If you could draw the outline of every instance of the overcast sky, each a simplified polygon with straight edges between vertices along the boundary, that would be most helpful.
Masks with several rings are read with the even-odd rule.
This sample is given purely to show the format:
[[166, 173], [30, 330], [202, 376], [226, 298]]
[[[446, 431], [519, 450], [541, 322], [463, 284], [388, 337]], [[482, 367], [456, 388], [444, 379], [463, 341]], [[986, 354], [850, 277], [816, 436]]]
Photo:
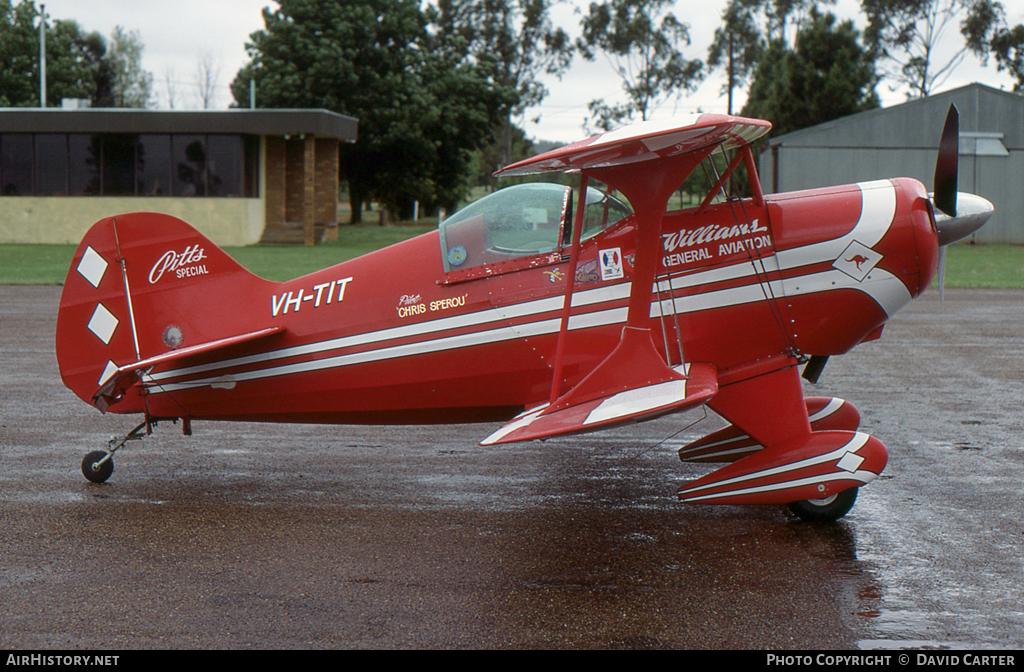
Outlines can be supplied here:
[[[108, 36], [116, 24], [138, 33], [144, 46], [143, 67], [152, 73], [156, 107], [167, 108], [168, 75], [175, 83], [176, 109], [199, 108], [195, 73], [201, 56], [207, 53], [219, 65], [219, 84], [215, 107], [225, 108], [233, 101], [228, 86], [247, 58], [244, 47], [251, 33], [263, 28], [261, 8], [278, 5], [268, 0], [47, 0], [44, 4], [49, 18], [76, 20], [85, 31], [98, 31]], [[530, 137], [565, 142], [575, 141], [585, 136], [582, 126], [587, 114], [587, 102], [598, 97], [614, 103], [622, 100], [621, 85], [605, 59], [600, 55], [591, 63], [577, 56], [563, 79], [549, 82], [550, 94], [539, 107], [528, 110], [522, 125]], [[690, 24], [692, 45], [683, 51], [686, 58], [704, 58], [726, 0], [676, 0], [678, 19]], [[694, 93], [677, 103], [669, 102], [656, 112], [657, 117], [701, 111], [726, 112], [726, 99], [721, 94], [722, 76], [713, 76]], [[1013, 82], [1003, 73], [997, 73], [993, 63], [985, 68], [969, 59], [940, 90], [954, 88], [975, 81], [1010, 90]], [[554, 11], [555, 22], [573, 36], [579, 35], [580, 7], [588, 6], [590, 0], [567, 0]], [[905, 97], [901, 92], [889, 92], [884, 83], [877, 88], [885, 106], [901, 102]], [[840, 0], [836, 13], [842, 18], [856, 18], [856, 0]], [[1015, 0], [1003, 1], [1009, 8], [1011, 25], [1024, 21], [1024, 11]], [[742, 104], [741, 98], [733, 103], [736, 112]], [[950, 44], [960, 35], [953, 33]]]

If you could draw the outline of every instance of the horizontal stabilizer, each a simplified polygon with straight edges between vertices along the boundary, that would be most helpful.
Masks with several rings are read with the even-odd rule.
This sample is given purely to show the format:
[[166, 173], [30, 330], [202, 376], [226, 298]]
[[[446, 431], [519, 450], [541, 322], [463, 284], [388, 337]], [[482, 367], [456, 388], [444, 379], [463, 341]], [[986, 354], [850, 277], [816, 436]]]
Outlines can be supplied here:
[[[732, 462], [764, 448], [736, 425], [729, 425], [679, 449], [679, 458], [685, 462], [717, 463]], [[854, 431], [859, 427], [860, 417], [859, 412], [853, 404], [842, 399], [825, 397], [807, 397], [805, 401], [812, 431], [841, 430]]]
[[694, 503], [743, 504], [785, 504], [810, 499], [819, 500], [868, 483], [879, 475], [887, 463], [887, 451], [879, 440], [864, 433], [845, 431], [812, 432], [795, 446], [756, 452], [680, 488], [679, 497], [682, 501]]
[[652, 419], [659, 416], [700, 406], [712, 398], [718, 389], [716, 367], [707, 363], [693, 363], [674, 368], [681, 378], [618, 391], [569, 405], [561, 404], [545, 405], [528, 411], [515, 418], [483, 441], [481, 445], [503, 444], [599, 430], [629, 423]]
[[285, 326], [277, 326], [178, 349], [174, 350], [130, 364], [114, 368], [112, 364], [105, 373], [100, 387], [93, 396], [93, 404], [103, 412], [130, 387], [138, 382], [143, 374], [155, 366], [172, 363], [178, 366], [186, 366], [211, 353], [242, 344], [260, 340], [285, 332]]

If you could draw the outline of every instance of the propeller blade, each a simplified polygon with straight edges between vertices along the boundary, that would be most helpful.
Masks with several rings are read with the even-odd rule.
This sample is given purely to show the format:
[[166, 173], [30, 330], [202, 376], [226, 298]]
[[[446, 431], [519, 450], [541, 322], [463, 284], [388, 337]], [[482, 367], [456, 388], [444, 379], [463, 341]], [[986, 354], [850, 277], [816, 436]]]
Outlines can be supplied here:
[[933, 186], [934, 191], [933, 202], [936, 208], [950, 217], [956, 217], [958, 178], [959, 132], [959, 114], [957, 108], [951, 104], [947, 116], [942, 133], [936, 165]]

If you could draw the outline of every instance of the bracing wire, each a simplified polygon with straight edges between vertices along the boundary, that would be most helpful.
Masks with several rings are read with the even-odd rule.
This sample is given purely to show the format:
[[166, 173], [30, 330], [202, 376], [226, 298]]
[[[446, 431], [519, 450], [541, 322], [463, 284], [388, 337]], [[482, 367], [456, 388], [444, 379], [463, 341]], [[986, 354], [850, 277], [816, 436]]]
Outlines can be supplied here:
[[634, 460], [656, 449], [668, 441], [706, 419], [708, 416], [706, 407], [701, 406], [702, 413], [701, 417], [693, 421], [654, 444], [633, 455], [627, 457], [619, 463], [621, 464]]

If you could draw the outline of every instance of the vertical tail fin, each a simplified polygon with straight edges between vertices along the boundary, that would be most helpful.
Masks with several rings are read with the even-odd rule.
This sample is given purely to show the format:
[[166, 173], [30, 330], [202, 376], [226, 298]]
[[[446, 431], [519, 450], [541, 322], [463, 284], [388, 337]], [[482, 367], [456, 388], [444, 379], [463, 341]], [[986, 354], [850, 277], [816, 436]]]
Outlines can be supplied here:
[[272, 284], [250, 273], [207, 238], [180, 219], [161, 213], [133, 213], [102, 219], [90, 228], [76, 251], [64, 285], [57, 319], [56, 355], [64, 384], [86, 402], [94, 403], [94, 394], [119, 368], [181, 348], [221, 339], [267, 326], [261, 322], [262, 313], [246, 309], [256, 295], [267, 292]]

